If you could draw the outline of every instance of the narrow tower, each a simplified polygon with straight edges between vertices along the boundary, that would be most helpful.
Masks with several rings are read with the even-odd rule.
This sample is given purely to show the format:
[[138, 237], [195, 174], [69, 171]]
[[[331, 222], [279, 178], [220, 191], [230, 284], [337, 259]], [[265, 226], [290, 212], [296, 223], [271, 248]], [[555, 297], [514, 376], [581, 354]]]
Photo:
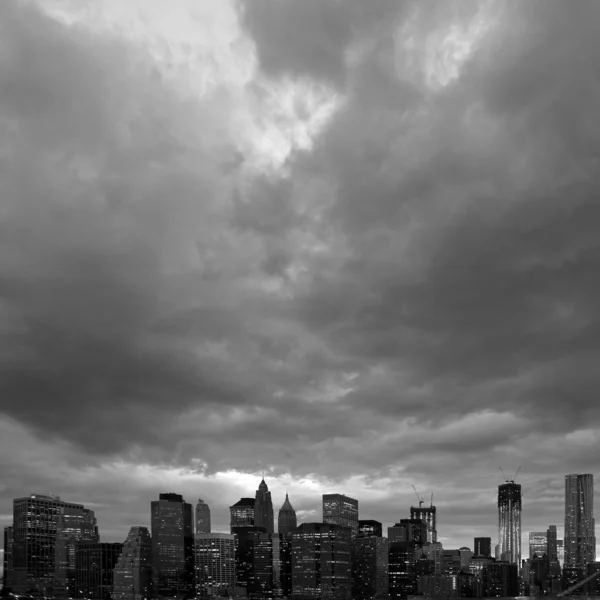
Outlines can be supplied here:
[[264, 479], [262, 479], [256, 492], [254, 510], [254, 525], [258, 527], [263, 527], [266, 529], [266, 533], [274, 533], [274, 518], [272, 501], [270, 493]]
[[197, 502], [195, 511], [196, 519], [196, 525], [195, 534], [206, 534], [211, 533], [211, 515], [209, 506], [201, 499], [198, 499], [198, 504]]
[[512, 480], [508, 480], [498, 487], [498, 510], [499, 518], [498, 551], [500, 560], [506, 561], [519, 567], [521, 563], [521, 485], [516, 483]]
[[278, 520], [278, 533], [287, 537], [287, 535], [292, 533], [297, 527], [297, 521], [296, 514], [289, 500], [288, 494], [286, 492], [286, 497], [284, 503], [279, 511]]
[[587, 563], [594, 562], [596, 541], [595, 536], [595, 520], [593, 514], [593, 474], [571, 474], [565, 476], [565, 522], [564, 545], [564, 563], [566, 567], [585, 568]]

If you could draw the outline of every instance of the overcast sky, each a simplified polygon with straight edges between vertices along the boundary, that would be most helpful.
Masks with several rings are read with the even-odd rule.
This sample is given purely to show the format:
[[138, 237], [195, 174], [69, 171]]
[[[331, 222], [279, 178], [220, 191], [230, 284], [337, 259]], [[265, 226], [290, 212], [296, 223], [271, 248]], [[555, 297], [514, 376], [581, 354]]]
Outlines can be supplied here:
[[211, 507], [214, 531], [228, 531], [230, 504], [255, 492], [264, 468], [277, 512], [287, 491], [301, 521], [319, 521], [322, 492], [341, 492], [360, 500], [360, 516], [394, 524], [418, 501], [412, 487], [438, 507], [438, 534], [445, 547], [473, 546], [473, 536], [497, 537], [497, 485], [523, 465], [517, 481], [523, 485], [523, 556], [527, 556], [527, 532], [564, 525], [564, 474], [595, 471], [600, 450], [600, 236], [599, 3], [595, 0], [453, 0], [246, 0], [154, 0], [1, 0], [0, 11], [0, 527], [11, 523], [13, 497], [50, 492], [95, 509], [103, 541], [121, 541], [133, 524], [149, 525], [150, 502], [162, 492], [179, 492], [192, 504], [201, 496]]

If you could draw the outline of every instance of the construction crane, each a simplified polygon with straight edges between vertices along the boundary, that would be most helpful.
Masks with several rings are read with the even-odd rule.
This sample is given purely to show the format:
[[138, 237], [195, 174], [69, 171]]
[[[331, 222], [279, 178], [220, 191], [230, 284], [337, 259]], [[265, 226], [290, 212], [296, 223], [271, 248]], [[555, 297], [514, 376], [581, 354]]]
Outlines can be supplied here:
[[424, 501], [419, 495], [417, 491], [415, 486], [413, 484], [412, 486], [418, 499], [419, 503], [419, 508], [421, 507], [424, 502]]
[[520, 471], [522, 467], [523, 466], [519, 466], [512, 480], [514, 482]]

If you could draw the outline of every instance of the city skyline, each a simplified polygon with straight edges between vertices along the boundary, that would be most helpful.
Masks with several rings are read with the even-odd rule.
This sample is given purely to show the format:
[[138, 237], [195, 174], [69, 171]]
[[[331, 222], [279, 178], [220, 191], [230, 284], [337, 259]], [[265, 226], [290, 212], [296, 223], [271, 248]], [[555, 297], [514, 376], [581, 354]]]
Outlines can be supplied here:
[[10, 525], [14, 497], [53, 493], [94, 510], [103, 542], [124, 542], [132, 525], [150, 526], [149, 505], [161, 493], [181, 494], [193, 507], [200, 497], [211, 507], [212, 531], [229, 533], [229, 506], [255, 494], [264, 471], [276, 518], [287, 491], [299, 523], [321, 520], [321, 495], [336, 492], [359, 500], [360, 519], [377, 519], [386, 528], [410, 515], [410, 507], [434, 494], [438, 538], [447, 548], [471, 547], [475, 536], [497, 539], [499, 467], [523, 487], [522, 556], [527, 557], [528, 534], [556, 525], [559, 539], [564, 537], [564, 475], [594, 472], [600, 448], [600, 373], [596, 367], [600, 344], [600, 267], [597, 109], [600, 91], [596, 83], [600, 2], [544, 0], [449, 1], [277, 0], [177, 0], [167, 13], [162, 0], [0, 0], [0, 420], [0, 528]]

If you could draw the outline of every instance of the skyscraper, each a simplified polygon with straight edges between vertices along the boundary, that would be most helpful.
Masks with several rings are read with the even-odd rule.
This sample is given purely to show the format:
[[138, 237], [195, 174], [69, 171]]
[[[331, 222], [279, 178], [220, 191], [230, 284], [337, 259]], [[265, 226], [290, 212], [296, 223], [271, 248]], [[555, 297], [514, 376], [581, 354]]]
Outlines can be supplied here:
[[13, 526], [8, 526], [4, 528], [4, 542], [3, 546], [4, 550], [3, 559], [3, 578], [2, 583], [4, 591], [12, 590], [12, 574], [13, 540]]
[[388, 540], [376, 535], [360, 535], [353, 539], [351, 551], [352, 579], [352, 600], [372, 600], [375, 596], [387, 594], [389, 590], [388, 569]]
[[427, 542], [432, 543], [437, 542], [437, 522], [436, 507], [432, 505], [428, 507], [424, 506], [415, 507], [411, 506], [410, 511], [410, 519], [421, 519], [427, 524]]
[[350, 528], [334, 524], [318, 523], [304, 523], [299, 526], [293, 535], [292, 544], [292, 584], [294, 596], [324, 600], [348, 600], [351, 596], [351, 561], [350, 556], [351, 532]]
[[520, 567], [521, 561], [521, 485], [510, 480], [498, 487], [498, 510], [499, 518], [498, 549], [500, 560], [507, 561]]
[[378, 521], [374, 520], [359, 520], [359, 524], [358, 535], [365, 537], [382, 537], [382, 523]]
[[593, 474], [570, 474], [565, 476], [565, 523], [564, 546], [564, 563], [566, 567], [574, 567], [585, 569], [586, 564], [595, 561], [595, 520], [593, 514]]
[[353, 536], [358, 535], [358, 514], [359, 510], [358, 505], [358, 500], [346, 496], [342, 494], [324, 494], [322, 498], [323, 514], [323, 523], [336, 524], [341, 526], [350, 528]]
[[264, 527], [267, 533], [274, 533], [274, 521], [273, 506], [271, 496], [271, 492], [269, 492], [266, 482], [262, 479], [257, 490], [255, 495], [254, 514], [254, 524], [259, 527]]
[[114, 577], [114, 570], [123, 547], [123, 543], [107, 543], [83, 541], [78, 541], [75, 547], [75, 597], [96, 600], [110, 600], [113, 588]]
[[548, 550], [548, 542], [547, 531], [545, 532], [529, 532], [529, 555], [530, 559], [536, 555], [540, 558], [547, 554]]
[[297, 525], [297, 521], [296, 514], [289, 500], [288, 494], [286, 492], [286, 497], [278, 515], [278, 532], [285, 537], [296, 529]]
[[422, 546], [427, 543], [428, 533], [427, 524], [422, 519], [401, 519], [399, 523], [395, 523], [393, 527], [388, 527], [388, 536], [390, 543], [393, 542], [407, 541], [414, 542], [418, 546]]
[[283, 595], [285, 552], [282, 535], [270, 533], [260, 533], [254, 547], [254, 590], [249, 590], [251, 595], [262, 599], [267, 598], [281, 598]]
[[220, 533], [197, 533], [195, 537], [195, 569], [196, 597], [208, 596], [223, 596], [228, 588], [235, 587], [235, 535]]
[[191, 504], [185, 502], [182, 496], [178, 494], [167, 493], [159, 495], [159, 500], [151, 503], [152, 556], [153, 560], [153, 594], [158, 597], [178, 598], [183, 599], [193, 597], [195, 593], [194, 586], [193, 521]]
[[492, 546], [490, 537], [475, 537], [474, 540], [474, 555], [482, 557], [492, 557]]
[[151, 598], [152, 569], [152, 540], [148, 528], [141, 526], [133, 526], [130, 530], [113, 572], [113, 593], [112, 600], [147, 600]]
[[237, 503], [230, 507], [230, 523], [231, 533], [234, 533], [233, 529], [243, 527], [253, 527], [255, 523], [255, 498], [241, 498]]
[[198, 534], [211, 533], [211, 515], [209, 506], [201, 499], [198, 499], [195, 512], [196, 518], [196, 524], [195, 533]]
[[557, 530], [555, 525], [549, 525], [546, 535], [547, 541], [547, 548], [546, 552], [548, 560], [549, 573], [551, 577], [556, 578], [560, 577], [561, 571], [558, 555], [557, 534]]
[[57, 524], [61, 516], [71, 511], [79, 511], [85, 508], [80, 504], [64, 502], [57, 496], [34, 494], [28, 497], [16, 498], [13, 503], [13, 556], [12, 585], [14, 593], [18, 595], [32, 593], [51, 594], [55, 577]]

